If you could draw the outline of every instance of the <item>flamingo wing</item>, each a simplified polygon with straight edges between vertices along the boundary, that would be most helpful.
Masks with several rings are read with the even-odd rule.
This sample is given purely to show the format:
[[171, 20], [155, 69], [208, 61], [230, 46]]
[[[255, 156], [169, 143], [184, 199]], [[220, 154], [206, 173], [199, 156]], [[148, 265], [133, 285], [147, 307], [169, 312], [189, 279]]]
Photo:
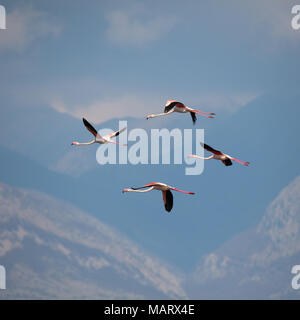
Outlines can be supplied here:
[[172, 110], [175, 106], [177, 102], [176, 101], [172, 101], [172, 103], [170, 100], [171, 103], [165, 106], [164, 111], [164, 113], [167, 113]]
[[164, 204], [165, 206], [166, 211], [169, 212], [172, 210], [173, 206], [173, 196], [170, 190], [165, 190], [167, 191], [162, 191]]
[[232, 165], [232, 161], [228, 158], [224, 159], [226, 160], [222, 160], [223, 164], [226, 166], [231, 166]]
[[134, 188], [133, 187], [130, 189], [137, 190], [149, 187], [155, 186], [158, 184], [154, 183], [151, 183], [147, 184], [143, 186]]
[[126, 130], [126, 127], [118, 131], [112, 133], [105, 136], [107, 138], [117, 137], [118, 135]]
[[96, 139], [96, 137], [101, 138], [96, 129], [84, 118], [82, 119], [84, 124], [88, 131], [90, 131], [95, 137]]
[[192, 118], [193, 124], [195, 124], [197, 119], [195, 112], [190, 112]]
[[217, 155], [221, 155], [224, 154], [220, 151], [216, 150], [204, 143], [200, 142], [201, 145], [204, 149]]

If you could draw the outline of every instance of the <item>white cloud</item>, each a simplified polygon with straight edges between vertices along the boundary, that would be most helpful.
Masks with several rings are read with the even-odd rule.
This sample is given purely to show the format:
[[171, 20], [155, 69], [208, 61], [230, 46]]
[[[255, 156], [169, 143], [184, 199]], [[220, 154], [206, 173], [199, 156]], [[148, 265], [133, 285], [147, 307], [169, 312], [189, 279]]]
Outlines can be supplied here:
[[0, 43], [0, 52], [6, 50], [12, 50], [21, 51], [31, 43], [35, 40], [48, 35], [57, 35], [60, 31], [60, 27], [55, 24], [51, 24], [46, 18], [45, 14], [30, 7], [24, 8], [16, 8], [11, 12], [7, 13], [7, 29], [2, 31], [1, 30]]
[[62, 102], [58, 100], [52, 102], [51, 105], [53, 108], [62, 113], [66, 113], [78, 118], [82, 118], [83, 115], [91, 119], [96, 123], [101, 123], [113, 118], [132, 117], [146, 117], [146, 115], [152, 112], [156, 109], [157, 110], [165, 103], [160, 101], [156, 98], [148, 99], [144, 98], [133, 95], [127, 95], [116, 98], [98, 100], [89, 104], [85, 106], [79, 106], [71, 107], [66, 105]]
[[107, 35], [110, 41], [117, 44], [126, 45], [132, 45], [137, 46], [152, 42], [158, 39], [169, 32], [172, 29], [176, 22], [176, 19], [174, 17], [166, 16], [162, 16], [150, 17], [144, 14], [143, 10], [133, 11], [125, 11], [117, 10], [110, 13], [107, 17], [109, 24], [107, 32]]
[[260, 93], [254, 92], [247, 92], [227, 93], [223, 93], [212, 92], [206, 93], [201, 94], [192, 100], [196, 102], [194, 106], [197, 110], [197, 105], [201, 110], [201, 108], [212, 109], [212, 111], [225, 110], [229, 112], [235, 112], [242, 107], [246, 105], [260, 96]]
[[164, 98], [160, 95], [148, 97], [147, 96], [127, 95], [120, 96], [116, 98], [111, 98], [101, 99], [85, 105], [75, 105], [71, 103], [67, 104], [59, 99], [53, 100], [50, 104], [54, 109], [61, 113], [66, 113], [78, 118], [86, 117], [93, 120], [94, 123], [101, 123], [114, 118], [134, 117], [138, 118], [142, 118], [151, 113], [159, 113], [163, 111], [163, 107], [167, 99], [177, 99], [191, 107], [198, 108], [202, 110], [212, 111], [225, 110], [228, 112], [234, 112], [244, 106], [258, 97], [259, 93], [238, 93], [234, 94], [216, 93], [203, 93], [196, 97], [187, 99], [172, 96]]

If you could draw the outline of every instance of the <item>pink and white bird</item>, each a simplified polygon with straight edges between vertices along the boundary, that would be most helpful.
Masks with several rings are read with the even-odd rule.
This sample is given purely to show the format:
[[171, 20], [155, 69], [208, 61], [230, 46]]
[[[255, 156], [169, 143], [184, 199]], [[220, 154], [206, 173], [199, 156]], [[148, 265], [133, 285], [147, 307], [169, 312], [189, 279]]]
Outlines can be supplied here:
[[174, 112], [185, 113], [190, 112], [192, 119], [194, 125], [197, 119], [195, 114], [198, 114], [208, 118], [214, 118], [215, 113], [209, 113], [194, 109], [186, 106], [182, 103], [175, 100], [168, 100], [166, 103], [164, 110], [164, 113], [156, 114], [151, 114], [146, 117], [147, 120], [151, 118], [168, 115]]
[[85, 145], [90, 145], [95, 143], [104, 144], [108, 143], [112, 143], [124, 146], [128, 145], [126, 144], [121, 144], [114, 141], [111, 141], [110, 139], [117, 136], [121, 133], [127, 129], [125, 128], [124, 128], [120, 130], [104, 136], [100, 136], [96, 129], [84, 118], [82, 119], [85, 126], [94, 136], [95, 137], [92, 141], [88, 142], [81, 142], [83, 143], [76, 142], [72, 142], [72, 145], [78, 145], [76, 146]]
[[[189, 192], [180, 190], [160, 182], [156, 182], [154, 183], [150, 183], [143, 186], [137, 188], [123, 189], [122, 193], [127, 192], [138, 192], [142, 193], [151, 191], [152, 190], [158, 190], [162, 191], [163, 199], [166, 211], [170, 212], [172, 210], [173, 206], [173, 196], [171, 190], [177, 191], [180, 192], [187, 194], [194, 194], [194, 192]], [[149, 188], [145, 190], [139, 190], [144, 188]]]
[[206, 144], [202, 143], [200, 143], [203, 148], [208, 151], [212, 153], [213, 153], [213, 155], [208, 157], [202, 157], [195, 155], [189, 155], [189, 157], [197, 158], [201, 159], [208, 160], [212, 159], [221, 160], [225, 166], [230, 166], [232, 165], [232, 161], [231, 160], [235, 161], [246, 166], [247, 166], [251, 163], [239, 160], [221, 152], [221, 151], [216, 150]]

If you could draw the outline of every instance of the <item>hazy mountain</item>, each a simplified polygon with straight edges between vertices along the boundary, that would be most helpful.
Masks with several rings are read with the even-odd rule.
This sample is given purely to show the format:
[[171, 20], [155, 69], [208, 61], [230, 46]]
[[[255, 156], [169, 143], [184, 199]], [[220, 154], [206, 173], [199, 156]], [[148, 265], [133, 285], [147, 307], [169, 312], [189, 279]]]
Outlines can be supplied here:
[[182, 276], [173, 270], [161, 261], [148, 254], [140, 247], [113, 229], [70, 204], [56, 200], [49, 196], [38, 192], [15, 188], [0, 183], [0, 264], [5, 266], [7, 274], [7, 289], [0, 291], [0, 299], [16, 299], [90, 298], [112, 299], [169, 298], [187, 298], [181, 286]]
[[284, 188], [268, 208], [266, 213], [257, 227], [240, 234], [223, 245], [217, 250], [203, 257], [187, 285], [187, 290], [191, 297], [196, 298], [241, 299], [300, 299], [300, 290], [294, 290], [291, 286], [291, 281], [294, 276], [291, 272], [292, 266], [300, 264], [300, 176]]
[[[5, 138], [0, 140], [0, 145], [18, 153], [49, 169], [56, 171], [78, 176], [87, 171], [98, 167], [95, 157], [96, 146], [92, 146], [85, 148], [78, 148], [70, 146], [72, 141], [89, 141], [94, 137], [86, 129], [83, 124], [81, 119], [75, 118], [67, 114], [61, 113], [48, 106], [32, 107], [24, 107], [15, 105], [7, 102], [6, 108], [3, 108], [0, 119], [0, 135]], [[93, 119], [88, 119], [97, 129], [106, 128], [117, 130], [119, 124], [117, 119], [113, 119], [97, 125], [93, 123]], [[145, 123], [146, 119], [139, 119], [128, 118], [119, 120], [126, 120], [130, 129], [137, 127], [143, 127]]]

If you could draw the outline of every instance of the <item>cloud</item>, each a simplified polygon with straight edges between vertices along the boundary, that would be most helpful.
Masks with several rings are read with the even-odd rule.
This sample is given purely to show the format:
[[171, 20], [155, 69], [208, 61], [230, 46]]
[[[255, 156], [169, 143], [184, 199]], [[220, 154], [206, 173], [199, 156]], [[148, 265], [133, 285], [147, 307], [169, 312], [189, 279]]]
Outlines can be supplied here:
[[235, 112], [240, 108], [246, 105], [258, 97], [259, 93], [215, 93], [204, 93], [187, 101], [186, 99], [172, 96], [163, 98], [162, 95], [152, 96], [123, 95], [116, 98], [111, 98], [101, 99], [85, 105], [75, 105], [71, 103], [67, 104], [60, 99], [56, 99], [49, 104], [60, 113], [66, 113], [78, 118], [86, 117], [93, 120], [94, 123], [101, 123], [114, 118], [122, 118], [129, 117], [142, 118], [151, 113], [158, 113], [162, 112], [165, 101], [172, 98], [183, 102], [192, 107], [215, 111], [220, 110], [224, 110], [228, 112]]
[[295, 4], [295, 1], [291, 0], [276, 0], [272, 1], [268, 0], [255, 0], [246, 3], [244, 2], [240, 2], [232, 1], [231, 8], [232, 12], [235, 12], [237, 17], [243, 17], [243, 24], [240, 24], [241, 28], [237, 28], [237, 32], [242, 31], [242, 36], [246, 39], [251, 38], [255, 46], [256, 44], [256, 49], [263, 49], [263, 51], [272, 51], [275, 49], [283, 48], [290, 43], [299, 43], [299, 38], [297, 32], [291, 28], [291, 21], [293, 17], [291, 12], [292, 8]]
[[261, 95], [261, 93], [255, 92], [239, 92], [233, 93], [205, 92], [199, 94], [191, 99], [192, 103], [187, 104], [193, 107], [205, 110], [203, 108], [214, 110], [212, 111], [224, 110], [228, 112], [235, 112], [242, 107], [246, 106], [247, 104], [256, 99]]
[[48, 22], [44, 13], [36, 10], [30, 7], [24, 8], [17, 8], [7, 14], [7, 29], [2, 31], [1, 30], [0, 43], [0, 51], [11, 50], [21, 51], [25, 48], [35, 40], [44, 37], [48, 35], [57, 35], [60, 31], [60, 27], [53, 23]]
[[144, 117], [152, 111], [150, 110], [157, 110], [163, 103], [157, 99], [153, 98], [151, 99], [147, 99], [133, 95], [127, 95], [125, 96], [121, 96], [117, 98], [99, 100], [91, 103], [85, 106], [76, 106], [72, 108], [66, 105], [62, 102], [58, 100], [52, 102], [51, 105], [53, 108], [62, 113], [66, 113], [78, 118], [82, 118], [82, 116], [86, 116], [88, 118], [93, 119], [93, 122], [100, 123], [108, 120], [113, 118], [132, 117]]
[[161, 17], [163, 16], [150, 17], [144, 14], [143, 10], [127, 11], [117, 10], [107, 14], [107, 19], [109, 24], [107, 32], [107, 36], [112, 43], [123, 45], [129, 45], [138, 46], [153, 42], [168, 33], [173, 28], [177, 20], [173, 17], [167, 16]]

